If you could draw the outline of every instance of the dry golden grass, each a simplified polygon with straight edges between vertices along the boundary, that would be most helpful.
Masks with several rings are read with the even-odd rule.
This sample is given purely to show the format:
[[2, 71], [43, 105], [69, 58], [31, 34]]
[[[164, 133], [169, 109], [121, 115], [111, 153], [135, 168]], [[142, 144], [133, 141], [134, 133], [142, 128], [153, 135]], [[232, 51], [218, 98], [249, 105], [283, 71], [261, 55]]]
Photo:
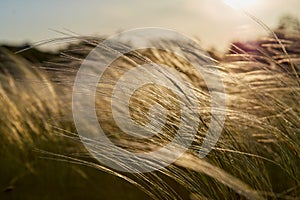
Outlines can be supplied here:
[[[119, 129], [113, 119], [110, 106], [113, 87], [122, 73], [142, 63], [152, 62], [165, 64], [179, 71], [182, 78], [189, 82], [196, 93], [201, 119], [195, 140], [189, 150], [173, 164], [157, 172], [129, 174], [117, 172], [104, 166], [92, 159], [81, 144], [72, 121], [71, 112], [71, 102], [72, 84], [78, 68], [89, 51], [93, 49], [97, 41], [83, 39], [85, 44], [74, 46], [64, 53], [65, 58], [61, 58], [52, 63], [48, 63], [45, 68], [34, 67], [26, 61], [2, 49], [1, 60], [0, 110], [1, 154], [7, 157], [5, 162], [24, 164], [26, 173], [39, 174], [48, 173], [60, 176], [62, 184], [68, 184], [65, 173], [57, 173], [58, 168], [46, 173], [40, 167], [40, 156], [56, 160], [47, 164], [64, 161], [66, 166], [76, 166], [72, 169], [89, 181], [93, 175], [87, 176], [86, 168], [77, 167], [82, 165], [89, 166], [123, 179], [145, 192], [148, 198], [159, 199], [185, 199], [189, 193], [193, 199], [297, 199], [300, 195], [300, 136], [300, 110], [299, 99], [300, 95], [299, 78], [299, 37], [285, 33], [285, 40], [279, 45], [271, 38], [263, 41], [272, 41], [273, 43], [264, 42], [257, 50], [257, 55], [252, 55], [246, 52], [237, 54], [226, 55], [226, 59], [215, 61], [221, 73], [226, 89], [227, 100], [226, 111], [226, 121], [220, 138], [217, 144], [206, 158], [201, 159], [197, 156], [211, 118], [210, 94], [204, 81], [185, 60], [170, 53], [151, 49], [127, 54], [113, 63], [98, 85], [96, 97], [96, 107], [99, 120], [109, 138], [118, 145], [131, 151], [150, 151], [171, 141], [176, 133], [181, 119], [176, 95], [167, 89], [150, 84], [136, 91], [130, 102], [131, 118], [141, 125], [149, 122], [147, 116], [152, 105], [157, 103], [168, 109], [167, 121], [159, 135], [147, 140], [141, 140], [128, 136]], [[94, 149], [110, 151], [104, 144], [92, 143]], [[13, 179], [23, 172], [19, 167], [16, 174], [6, 174], [6, 180]], [[7, 184], [4, 190], [15, 186], [15, 181], [2, 182], [1, 186]], [[4, 164], [1, 169], [1, 177], [10, 166]], [[160, 45], [172, 45], [172, 41], [165, 42]], [[294, 53], [285, 55], [284, 50]], [[175, 190], [179, 188], [184, 188], [184, 192]], [[157, 118], [157, 124], [163, 123]], [[119, 163], [117, 157], [113, 162]], [[85, 194], [91, 191], [80, 191]], [[130, 198], [135, 199], [133, 194]]]

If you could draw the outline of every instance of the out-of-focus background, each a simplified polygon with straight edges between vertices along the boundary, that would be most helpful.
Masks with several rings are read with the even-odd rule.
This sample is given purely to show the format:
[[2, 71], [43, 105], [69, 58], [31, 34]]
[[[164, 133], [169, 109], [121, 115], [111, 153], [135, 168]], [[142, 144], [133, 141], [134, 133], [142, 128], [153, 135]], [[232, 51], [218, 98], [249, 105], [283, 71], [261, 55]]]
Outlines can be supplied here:
[[[9, 1], [1, 1], [0, 6], [0, 43], [20, 44], [26, 42], [31, 43], [63, 36], [55, 31], [64, 31], [69, 30], [79, 35], [89, 36], [94, 35], [109, 35], [124, 30], [143, 27], [161, 27], [171, 29], [200, 39], [205, 47], [212, 47], [223, 51], [233, 39], [249, 39], [266, 33], [263, 29], [241, 11], [243, 9], [250, 13], [272, 28], [276, 26], [280, 17], [286, 14], [292, 15], [296, 17], [300, 17], [300, 1], [296, 0], [184, 0], [166, 0], [162, 1], [158, 0], [149, 1], [127, 0], [106, 0], [74, 1], [70, 0], [62, 1], [57, 0], [49, 1], [42, 1], [32, 0], [24, 1], [13, 0]], [[44, 48], [54, 48], [52, 44]]]

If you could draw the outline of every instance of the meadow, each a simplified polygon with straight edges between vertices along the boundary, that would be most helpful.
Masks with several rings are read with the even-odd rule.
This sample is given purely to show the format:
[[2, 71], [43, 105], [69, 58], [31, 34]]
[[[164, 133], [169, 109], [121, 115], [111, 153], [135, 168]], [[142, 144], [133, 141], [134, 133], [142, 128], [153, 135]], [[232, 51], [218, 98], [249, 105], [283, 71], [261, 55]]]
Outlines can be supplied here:
[[[300, 199], [300, 83], [299, 79], [300, 61], [300, 29], [287, 27], [283, 24], [263, 38], [259, 38], [251, 43], [233, 42], [227, 53], [221, 56], [210, 50], [210, 59], [221, 73], [226, 91], [226, 119], [220, 138], [209, 154], [202, 159], [197, 156], [211, 120], [211, 100], [210, 93], [202, 77], [194, 71], [187, 61], [169, 52], [153, 49], [149, 49], [131, 52], [115, 61], [97, 86], [96, 100], [96, 111], [105, 132], [114, 144], [133, 152], [150, 151], [169, 143], [177, 132], [181, 117], [178, 111], [178, 100], [174, 94], [166, 89], [153, 85], [148, 85], [142, 90], [137, 90], [130, 103], [131, 118], [141, 125], [149, 122], [148, 116], [151, 105], [157, 103], [168, 110], [166, 122], [158, 135], [148, 140], [139, 140], [125, 134], [118, 127], [112, 116], [110, 102], [114, 84], [122, 74], [113, 69], [128, 70], [142, 63], [161, 63], [177, 70], [182, 78], [190, 83], [196, 94], [196, 99], [201, 118], [195, 139], [187, 151], [171, 165], [158, 171], [143, 173], [129, 173], [117, 171], [106, 166], [94, 159], [82, 144], [74, 124], [72, 113], [72, 90], [77, 71], [85, 57], [101, 40], [100, 38], [78, 37], [73, 36], [61, 39], [71, 45], [55, 54], [42, 54], [38, 57], [36, 52], [29, 54], [35, 49], [29, 49], [16, 53], [12, 49], [0, 47], [0, 131], [1, 135], [0, 146], [1, 163], [0, 168], [0, 199], [221, 199]], [[106, 149], [105, 144], [91, 143], [94, 149]], [[161, 43], [162, 48], [167, 45], [173, 45], [175, 41], [153, 41]], [[163, 123], [157, 118], [157, 124]], [[117, 156], [112, 162], [118, 162]]]

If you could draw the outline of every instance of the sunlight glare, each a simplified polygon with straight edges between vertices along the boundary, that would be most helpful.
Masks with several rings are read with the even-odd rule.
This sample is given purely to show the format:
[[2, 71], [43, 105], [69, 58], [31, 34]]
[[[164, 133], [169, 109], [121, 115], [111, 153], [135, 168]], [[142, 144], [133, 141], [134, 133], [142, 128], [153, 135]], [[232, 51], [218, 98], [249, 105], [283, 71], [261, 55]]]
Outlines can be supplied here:
[[257, 0], [224, 0], [224, 3], [228, 5], [233, 8], [246, 8], [252, 6], [256, 3]]

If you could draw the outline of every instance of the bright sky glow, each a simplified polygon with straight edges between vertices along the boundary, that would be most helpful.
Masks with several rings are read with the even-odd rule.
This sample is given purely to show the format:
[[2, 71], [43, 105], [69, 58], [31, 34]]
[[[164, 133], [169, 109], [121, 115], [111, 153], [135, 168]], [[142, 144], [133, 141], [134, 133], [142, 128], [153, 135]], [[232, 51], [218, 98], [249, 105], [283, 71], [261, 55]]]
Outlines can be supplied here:
[[224, 0], [224, 3], [234, 8], [247, 8], [251, 6], [254, 6], [257, 2], [257, 0]]
[[198, 37], [205, 46], [220, 49], [224, 49], [230, 41], [241, 38], [246, 39], [255, 37], [262, 34], [262, 28], [242, 13], [240, 9], [232, 8], [238, 6], [258, 18], [271, 28], [276, 26], [280, 17], [285, 14], [290, 14], [300, 18], [300, 0], [192, 0], [154, 0], [150, 1], [130, 0], [91, 0], [87, 1], [77, 0], [56, 0], [48, 1], [28, 0], [24, 1], [16, 0], [2, 0], [0, 4], [0, 43], [9, 43], [18, 44], [26, 42], [38, 42], [42, 40], [55, 38], [64, 36], [52, 30], [66, 31], [66, 29], [84, 36], [93, 36], [95, 35], [108, 36], [122, 30], [124, 30], [147, 27], [158, 27], [170, 29], [177, 31], [191, 37]]

